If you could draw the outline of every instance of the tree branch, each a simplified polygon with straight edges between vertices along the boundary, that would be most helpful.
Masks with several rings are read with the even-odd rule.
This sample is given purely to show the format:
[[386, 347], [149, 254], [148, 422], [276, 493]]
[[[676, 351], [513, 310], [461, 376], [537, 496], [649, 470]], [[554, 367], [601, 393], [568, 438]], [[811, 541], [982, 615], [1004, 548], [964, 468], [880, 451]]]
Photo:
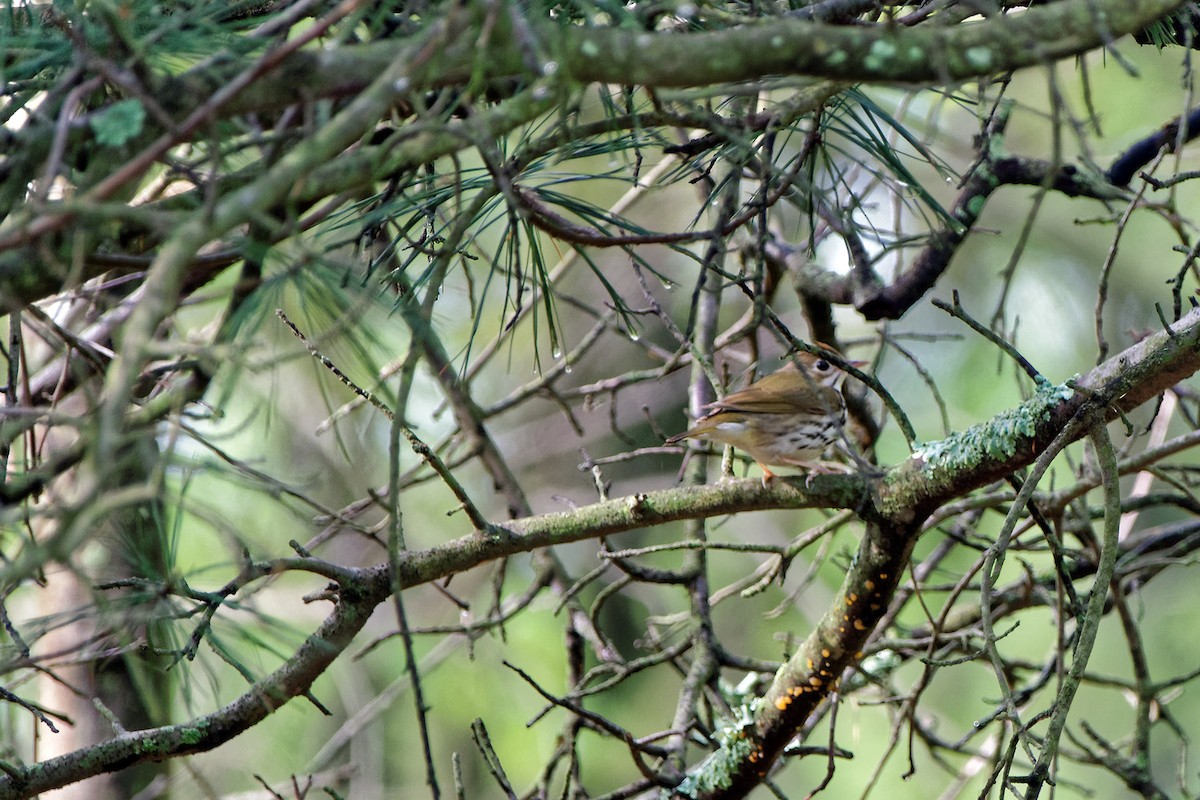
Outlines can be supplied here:
[[[800, 20], [779, 20], [712, 33], [651, 34], [611, 29], [569, 29], [558, 57], [569, 74], [578, 81], [681, 88], [758, 79], [768, 75], [804, 75], [844, 81], [909, 84], [948, 83], [999, 74], [1068, 57], [1111, 43], [1116, 38], [1135, 32], [1185, 5], [1181, 0], [1149, 0], [1132, 4], [1124, 0], [1063, 0], [948, 28], [932, 25], [905, 28], [887, 23], [869, 27], [828, 25]], [[510, 65], [514, 56], [503, 54]]]

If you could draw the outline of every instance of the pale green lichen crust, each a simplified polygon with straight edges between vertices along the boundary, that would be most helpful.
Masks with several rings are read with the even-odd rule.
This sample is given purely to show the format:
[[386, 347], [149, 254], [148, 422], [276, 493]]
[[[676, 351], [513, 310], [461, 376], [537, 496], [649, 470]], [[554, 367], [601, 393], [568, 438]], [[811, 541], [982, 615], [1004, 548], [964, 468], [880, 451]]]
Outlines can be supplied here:
[[675, 794], [687, 797], [694, 797], [714, 790], [728, 788], [732, 783], [733, 778], [746, 761], [757, 762], [760, 754], [754, 739], [747, 732], [753, 725], [756, 701], [735, 710], [738, 720], [722, 727], [718, 732], [720, 747], [712, 753], [674, 789]]
[[963, 431], [954, 433], [944, 439], [924, 444], [914, 450], [912, 457], [922, 459], [926, 469], [936, 473], [943, 470], [952, 471], [973, 466], [985, 459], [1006, 459], [1014, 454], [1019, 440], [1035, 435], [1039, 426], [1048, 419], [1054, 408], [1075, 394], [1069, 382], [1055, 385], [1047, 384], [1037, 389], [1031, 398], [1019, 406], [1002, 412], [986, 422], [975, 425]]

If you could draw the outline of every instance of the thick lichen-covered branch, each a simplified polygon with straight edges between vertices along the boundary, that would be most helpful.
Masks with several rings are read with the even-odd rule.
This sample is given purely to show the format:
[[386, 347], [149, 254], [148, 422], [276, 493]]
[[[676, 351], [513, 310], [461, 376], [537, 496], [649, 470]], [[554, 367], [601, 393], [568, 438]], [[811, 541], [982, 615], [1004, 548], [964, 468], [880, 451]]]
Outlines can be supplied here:
[[911, 84], [948, 83], [999, 74], [1087, 52], [1140, 29], [1183, 6], [1178, 0], [1150, 0], [1133, 4], [1124, 0], [1068, 0], [956, 26], [837, 26], [786, 20], [709, 33], [680, 35], [640, 33], [626, 30], [569, 30], [559, 53], [570, 75], [579, 80], [666, 87], [689, 87], [755, 79], [774, 74], [805, 75], [839, 80]]
[[[260, 98], [274, 95], [295, 103], [316, 93], [338, 94], [364, 91], [369, 79], [393, 71], [388, 107], [433, 88], [518, 79], [536, 83], [538, 103], [596, 82], [657, 88], [706, 86], [724, 82], [755, 80], [772, 75], [824, 77], [840, 81], [947, 84], [993, 75], [1086, 52], [1162, 18], [1183, 4], [1175, 0], [1148, 0], [1136, 4], [1119, 0], [1068, 0], [954, 26], [839, 26], [798, 19], [775, 20], [702, 33], [642, 32], [625, 28], [564, 27], [534, 18], [523, 20], [538, 36], [539, 63], [533, 63], [526, 38], [515, 35], [501, 18], [480, 46], [461, 18], [444, 33], [433, 24], [421, 39], [408, 43], [410, 54], [399, 71], [394, 66], [396, 46], [377, 43], [340, 49], [337, 60], [329, 54], [303, 51], [290, 55], [237, 96], [225, 99], [213, 113], [235, 113], [246, 104], [257, 110], [273, 106]], [[0, 296], [8, 303], [30, 302], [60, 290], [69, 272], [34, 256], [35, 247], [76, 213], [50, 207], [32, 212], [18, 205], [0, 230], [0, 266]], [[209, 105], [227, 68], [211, 67], [166, 80], [145, 89], [155, 105], [180, 113]], [[11, 181], [22, 184], [40, 169], [42, 148], [52, 132], [31, 127], [7, 163]], [[397, 168], [394, 158], [355, 180], [352, 172], [341, 173], [327, 192], [345, 191]], [[429, 134], [452, 144], [451, 152], [469, 147], [471, 139], [431, 127]], [[523, 112], [491, 135], [501, 135], [529, 118]], [[83, 191], [74, 201], [79, 210], [100, 199]], [[336, 82], [303, 76], [333, 71], [345, 78]], [[386, 113], [363, 116], [363, 130]], [[159, 133], [148, 123], [142, 135], [148, 140]], [[62, 264], [74, 263], [79, 254], [59, 256]], [[354, 60], [356, 69], [330, 67]], [[424, 135], [413, 129], [407, 138]]]
[[727, 737], [725, 743], [675, 790], [683, 796], [703, 799], [741, 797], [760, 782], [800, 727], [831, 692], [837, 690], [842, 673], [862, 657], [861, 648], [885, 612], [916, 540], [917, 527], [912, 523], [900, 526], [870, 523], [840, 591], [817, 626], [779, 671], [765, 695], [755, 704], [755, 720]]

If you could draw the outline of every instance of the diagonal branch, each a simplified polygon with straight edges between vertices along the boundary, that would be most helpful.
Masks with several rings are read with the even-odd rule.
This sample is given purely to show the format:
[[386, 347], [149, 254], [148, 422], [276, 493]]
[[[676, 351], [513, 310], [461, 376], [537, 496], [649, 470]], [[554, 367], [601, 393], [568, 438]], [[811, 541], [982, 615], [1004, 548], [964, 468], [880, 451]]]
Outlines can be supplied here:
[[[818, 625], [779, 671], [759, 706], [753, 723], [726, 737], [720, 748], [690, 774], [676, 791], [693, 798], [742, 798], [760, 783], [790, 740], [829, 693], [836, 690], [843, 672], [861, 659], [860, 648], [883, 617], [928, 514], [948, 500], [985, 485], [1032, 462], [1060, 432], [1094, 413], [1109, 418], [1154, 396], [1200, 368], [1200, 309], [1194, 310], [1176, 324], [1134, 346], [1067, 386], [1044, 388], [1019, 408], [999, 415], [988, 422], [918, 450], [875, 485], [873, 497], [859, 510], [867, 525], [863, 540], [839, 593]], [[1089, 426], [1077, 425], [1074, 438], [1087, 434]]]
[[306, 695], [313, 683], [349, 644], [366, 623], [372, 609], [386, 598], [388, 586], [386, 571], [355, 570], [356, 582], [342, 585], [334, 610], [325, 621], [282, 666], [227, 705], [207, 715], [179, 724], [122, 734], [110, 740], [25, 767], [7, 765], [0, 779], [0, 800], [31, 797], [102, 773], [111, 772], [139, 763], [161, 761], [178, 756], [210, 750], [236, 737], [268, 716], [293, 697]]

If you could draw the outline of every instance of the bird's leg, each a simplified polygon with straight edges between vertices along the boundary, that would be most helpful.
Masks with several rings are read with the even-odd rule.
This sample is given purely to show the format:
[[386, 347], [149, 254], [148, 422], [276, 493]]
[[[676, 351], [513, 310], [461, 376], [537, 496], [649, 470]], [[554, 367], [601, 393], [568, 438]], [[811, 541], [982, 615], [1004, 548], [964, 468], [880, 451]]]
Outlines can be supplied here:
[[764, 489], [768, 488], [769, 484], [775, 477], [774, 473], [764, 464], [757, 462], [763, 472], [761, 481]]

